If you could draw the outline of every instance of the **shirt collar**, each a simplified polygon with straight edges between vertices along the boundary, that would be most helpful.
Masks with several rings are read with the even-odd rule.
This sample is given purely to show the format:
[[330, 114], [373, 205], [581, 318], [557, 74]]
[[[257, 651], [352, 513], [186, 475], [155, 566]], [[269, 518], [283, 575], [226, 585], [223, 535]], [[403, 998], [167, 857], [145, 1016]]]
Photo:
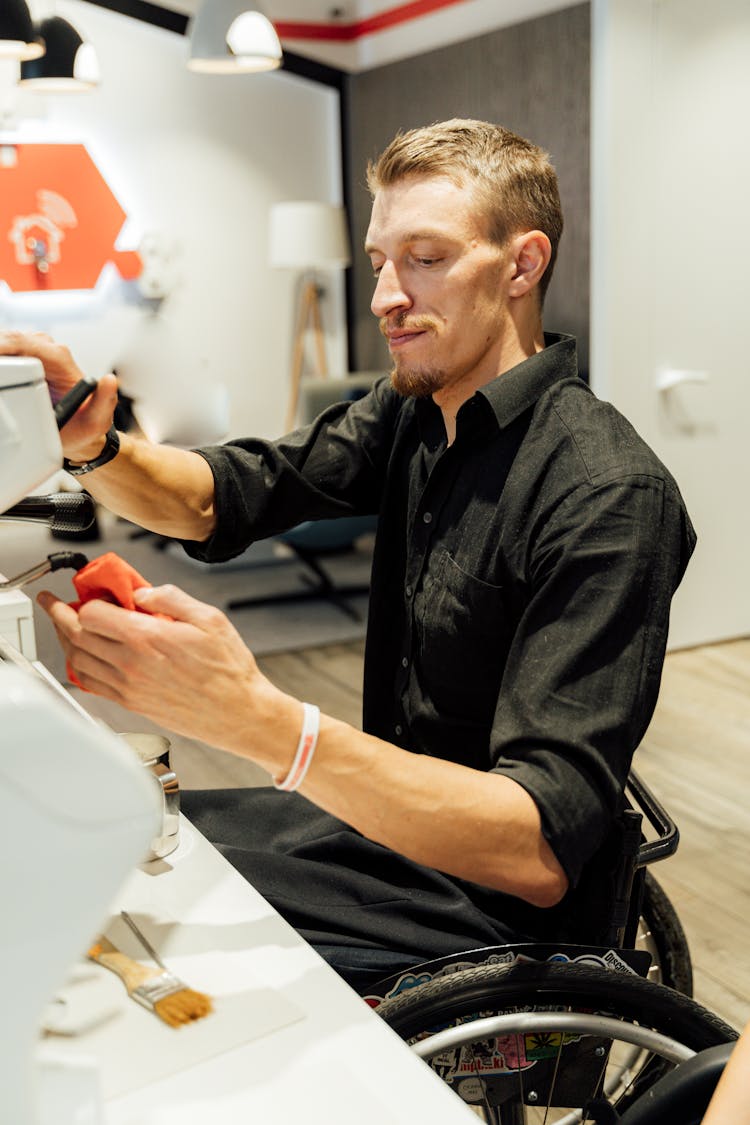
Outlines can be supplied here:
[[[544, 333], [545, 348], [497, 377], [479, 390], [460, 408], [457, 421], [462, 428], [470, 422], [467, 415], [476, 418], [486, 415], [486, 410], [477, 410], [487, 403], [494, 414], [498, 426], [501, 430], [509, 425], [527, 409], [533, 405], [550, 386], [564, 379], [578, 377], [577, 351], [575, 337], [566, 334]], [[445, 433], [440, 411], [431, 398], [416, 400], [415, 405], [421, 438], [431, 448], [444, 439]]]
[[544, 349], [505, 372], [480, 389], [476, 394], [486, 399], [492, 409], [500, 428], [505, 428], [536, 402], [547, 389], [561, 380], [578, 377], [577, 349], [574, 337], [566, 334], [544, 333], [545, 345]]

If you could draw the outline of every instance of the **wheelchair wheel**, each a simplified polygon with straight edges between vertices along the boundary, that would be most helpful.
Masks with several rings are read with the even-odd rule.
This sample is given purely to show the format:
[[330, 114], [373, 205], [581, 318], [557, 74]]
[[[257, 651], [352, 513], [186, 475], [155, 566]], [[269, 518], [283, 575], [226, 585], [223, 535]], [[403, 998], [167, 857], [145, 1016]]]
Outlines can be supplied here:
[[[682, 1056], [738, 1037], [735, 1030], [687, 996], [634, 975], [574, 965], [521, 963], [513, 965], [483, 965], [429, 981], [383, 1002], [376, 1011], [400, 1036], [423, 1052], [430, 1051], [428, 1039], [452, 1027], [469, 1039], [459, 1046], [441, 1048], [429, 1064], [485, 1121], [501, 1125], [564, 1125], [593, 1122], [609, 1125]], [[593, 1029], [590, 1021], [598, 1015], [617, 1019], [622, 1034]], [[507, 1013], [511, 1020], [498, 1032], [488, 1032], [485, 1018]], [[567, 1026], [554, 1027], [555, 1017]], [[476, 1022], [476, 1029], [461, 1026]]]
[[648, 950], [652, 957], [652, 965], [647, 979], [663, 984], [688, 996], [693, 996], [693, 980], [691, 959], [687, 939], [674, 907], [663, 889], [650, 872], [646, 871], [642, 906], [636, 943], [636, 948]]

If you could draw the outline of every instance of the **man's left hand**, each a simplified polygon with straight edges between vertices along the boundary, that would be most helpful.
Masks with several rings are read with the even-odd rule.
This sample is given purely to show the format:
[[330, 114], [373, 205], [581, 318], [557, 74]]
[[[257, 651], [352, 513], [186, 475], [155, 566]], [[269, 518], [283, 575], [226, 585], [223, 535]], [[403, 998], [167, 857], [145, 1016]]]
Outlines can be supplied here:
[[[277, 731], [285, 703], [297, 703], [276, 689], [259, 671], [254, 657], [225, 615], [218, 609], [197, 600], [172, 585], [136, 590], [135, 600], [145, 612], [134, 612], [97, 599], [87, 602], [77, 611], [47, 591], [38, 594], [38, 603], [50, 616], [71, 667], [83, 687], [144, 715], [163, 727], [249, 757], [249, 747], [260, 747], [257, 725], [272, 721]], [[290, 724], [290, 741], [294, 739], [299, 717], [295, 711]], [[152, 615], [166, 614], [172, 621]]]

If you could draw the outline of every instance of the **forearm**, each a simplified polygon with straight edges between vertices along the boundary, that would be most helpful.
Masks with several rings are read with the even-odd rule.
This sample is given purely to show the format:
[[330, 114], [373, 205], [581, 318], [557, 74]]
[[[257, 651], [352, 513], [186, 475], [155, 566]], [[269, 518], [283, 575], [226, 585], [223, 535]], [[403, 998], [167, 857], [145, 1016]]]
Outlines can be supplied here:
[[[121, 434], [120, 450], [115, 459], [80, 477], [89, 492], [106, 507], [148, 529], [167, 536], [201, 541], [207, 539], [215, 528], [213, 475], [206, 461], [197, 454], [171, 447], [156, 445]], [[64, 456], [75, 465], [96, 460], [102, 452], [117, 404], [117, 380], [113, 374], [105, 374], [99, 380], [95, 389], [61, 430], [60, 435]], [[19, 355], [37, 358], [42, 362], [53, 400], [61, 399], [84, 376], [68, 349], [40, 333], [28, 334], [0, 331], [0, 355]]]
[[[411, 753], [323, 715], [315, 758], [299, 791], [311, 801], [351, 825], [367, 837], [424, 865], [520, 897], [540, 907], [553, 906], [567, 890], [567, 879], [542, 833], [538, 807], [523, 788], [506, 776], [478, 771], [451, 762]], [[291, 742], [272, 737], [273, 722], [252, 736], [252, 752], [277, 779], [284, 775], [290, 763]], [[276, 707], [285, 714], [284, 728], [293, 729], [296, 702], [287, 698]]]
[[734, 1048], [703, 1119], [703, 1125], [750, 1125], [750, 1025], [748, 1025]]
[[110, 510], [147, 529], [170, 537], [202, 541], [214, 530], [214, 480], [208, 464], [200, 455], [185, 450], [152, 444], [126, 434], [121, 436], [120, 451], [114, 460], [81, 478], [94, 498]]
[[[55, 623], [70, 665], [82, 686], [146, 716], [163, 726], [257, 762], [278, 781], [289, 774], [302, 728], [303, 704], [278, 689], [259, 672], [255, 659], [224, 614], [171, 586], [138, 590], [134, 595], [140, 614], [96, 600], [83, 605], [79, 612], [45, 591], [37, 599]], [[510, 777], [479, 771], [448, 761], [411, 753], [322, 715], [316, 752], [299, 792], [373, 840], [428, 867], [517, 896], [541, 908], [555, 905], [567, 890], [567, 877], [542, 834], [540, 812], [530, 795]]]

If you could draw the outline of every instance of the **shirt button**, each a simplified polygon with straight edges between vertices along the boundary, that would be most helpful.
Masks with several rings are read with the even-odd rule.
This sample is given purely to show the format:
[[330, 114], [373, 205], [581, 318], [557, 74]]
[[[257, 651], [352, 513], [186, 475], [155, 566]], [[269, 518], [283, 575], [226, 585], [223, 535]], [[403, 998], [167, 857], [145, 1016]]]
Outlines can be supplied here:
[[425, 512], [422, 517], [425, 524], [430, 524], [432, 521], [432, 513], [428, 512]]
[[395, 727], [395, 734], [400, 737], [403, 733], [403, 729], [401, 725], [397, 724]]
[[407, 598], [411, 598], [413, 591], [412, 587], [411, 585], [407, 585], [405, 589], [405, 593], [407, 597]]
[[407, 657], [403, 657], [401, 661], [401, 664], [404, 669], [408, 668], [409, 662]]

